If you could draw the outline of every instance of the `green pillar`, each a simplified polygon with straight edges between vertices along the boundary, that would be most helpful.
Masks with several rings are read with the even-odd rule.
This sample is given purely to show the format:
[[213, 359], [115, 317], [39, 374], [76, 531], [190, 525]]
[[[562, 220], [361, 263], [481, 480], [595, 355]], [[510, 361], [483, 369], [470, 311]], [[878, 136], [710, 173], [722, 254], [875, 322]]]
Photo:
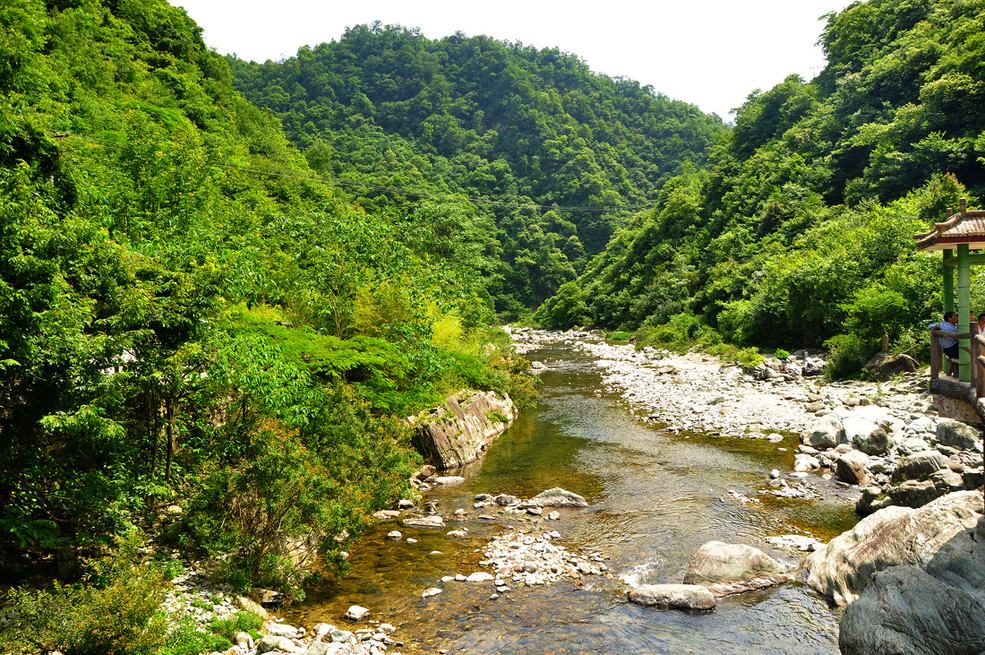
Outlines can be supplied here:
[[[970, 314], [971, 310], [970, 303], [970, 261], [968, 244], [958, 244], [958, 314], [959, 320], [958, 325], [960, 332], [970, 332], [971, 328]], [[971, 382], [971, 368], [970, 343], [969, 339], [961, 339], [959, 354], [959, 379], [964, 382]]]
[[953, 287], [953, 279], [954, 267], [947, 261], [953, 261], [954, 251], [946, 248], [943, 252], [944, 263], [943, 268], [943, 312], [952, 311], [955, 309]]

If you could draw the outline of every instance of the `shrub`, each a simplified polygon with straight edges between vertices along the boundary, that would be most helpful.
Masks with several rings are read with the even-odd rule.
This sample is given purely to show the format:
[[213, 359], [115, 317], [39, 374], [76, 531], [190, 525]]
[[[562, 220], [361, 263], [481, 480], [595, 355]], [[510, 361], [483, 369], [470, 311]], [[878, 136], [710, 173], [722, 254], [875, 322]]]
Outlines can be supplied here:
[[231, 641], [238, 632], [245, 632], [258, 631], [264, 626], [264, 619], [260, 616], [252, 612], [244, 611], [239, 611], [223, 619], [213, 618], [209, 625], [209, 629], [214, 633], [230, 640]]
[[790, 353], [783, 349], [777, 349], [774, 353], [775, 357], [780, 360], [784, 360], [790, 357]]
[[830, 378], [835, 379], [858, 376], [863, 369], [865, 364], [880, 348], [875, 342], [871, 342], [855, 334], [841, 334], [833, 337], [825, 342], [825, 346], [830, 349], [831, 353], [828, 365], [825, 369], [825, 375]]
[[58, 650], [70, 655], [151, 655], [160, 652], [166, 641], [166, 618], [159, 608], [167, 589], [165, 578], [158, 568], [137, 563], [137, 549], [141, 538], [135, 533], [118, 541], [118, 549], [104, 559], [86, 561], [89, 574], [78, 585], [62, 585], [56, 582], [50, 589], [38, 590], [15, 589], [6, 593], [2, 603], [5, 609], [19, 617], [9, 629], [9, 637], [5, 637], [4, 647], [10, 651], [25, 650], [32, 652]]
[[189, 616], [179, 622], [172, 630], [168, 638], [167, 643], [160, 651], [161, 655], [198, 655], [202, 653], [216, 651], [222, 652], [230, 648], [232, 644], [230, 639], [220, 634], [212, 634], [199, 630], [196, 624]]
[[739, 349], [723, 357], [729, 361], [733, 361], [744, 369], [752, 369], [763, 361], [763, 358], [756, 347], [748, 347]]
[[503, 423], [508, 423], [509, 420], [507, 416], [500, 412], [495, 410], [490, 410], [485, 413], [487, 420]]

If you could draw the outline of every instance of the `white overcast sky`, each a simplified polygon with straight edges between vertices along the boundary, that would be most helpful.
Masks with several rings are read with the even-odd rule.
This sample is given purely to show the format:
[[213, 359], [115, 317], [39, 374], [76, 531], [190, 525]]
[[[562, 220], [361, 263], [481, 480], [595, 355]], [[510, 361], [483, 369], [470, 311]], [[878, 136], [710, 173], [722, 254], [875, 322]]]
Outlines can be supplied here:
[[539, 0], [494, 0], [488, 3], [451, 0], [171, 0], [201, 26], [206, 44], [220, 53], [255, 61], [278, 60], [293, 56], [301, 46], [339, 40], [347, 27], [375, 22], [419, 29], [424, 36], [435, 40], [459, 31], [469, 36], [481, 34], [539, 48], [555, 47], [578, 56], [596, 73], [633, 79], [670, 97], [696, 104], [703, 110], [731, 121], [730, 113], [755, 89], [767, 90], [793, 72], [810, 81], [824, 66], [823, 52], [815, 45], [824, 26], [821, 15], [842, 10], [851, 2], [840, 0], [614, 0], [599, 2]]

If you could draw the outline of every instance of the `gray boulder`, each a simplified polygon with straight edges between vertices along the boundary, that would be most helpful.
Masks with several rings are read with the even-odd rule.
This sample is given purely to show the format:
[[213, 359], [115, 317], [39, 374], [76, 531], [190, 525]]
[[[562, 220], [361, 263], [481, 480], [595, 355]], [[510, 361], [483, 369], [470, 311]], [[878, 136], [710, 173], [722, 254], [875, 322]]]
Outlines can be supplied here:
[[883, 508], [892, 504], [891, 500], [885, 493], [881, 487], [875, 486], [870, 486], [862, 489], [862, 493], [856, 503], [855, 512], [862, 517], [867, 516]]
[[946, 494], [939, 489], [933, 480], [927, 480], [906, 480], [898, 485], [889, 488], [888, 494], [893, 505], [910, 508], [920, 508]]
[[589, 505], [585, 498], [575, 493], [567, 491], [559, 487], [555, 487], [539, 494], [528, 500], [525, 504], [543, 507], [556, 507], [560, 506], [587, 507]]
[[791, 576], [785, 573], [784, 565], [757, 548], [742, 544], [729, 544], [713, 540], [703, 545], [695, 555], [684, 577], [684, 583], [703, 585], [716, 597], [720, 597], [779, 584], [790, 580]]
[[303, 652], [303, 655], [335, 655], [341, 652], [345, 649], [345, 645], [341, 643], [330, 643], [317, 641], [310, 643]]
[[700, 612], [710, 612], [716, 607], [716, 600], [713, 594], [706, 588], [700, 585], [680, 584], [662, 584], [660, 585], [644, 585], [628, 591], [628, 598], [631, 602], [646, 606], [656, 606]]
[[838, 443], [852, 444], [855, 439], [866, 437], [877, 429], [884, 428], [886, 424], [886, 414], [884, 409], [877, 406], [858, 406], [851, 408], [841, 408], [836, 412], [841, 420], [844, 437]]
[[445, 528], [445, 523], [440, 515], [434, 514], [435, 515], [421, 516], [408, 518], [403, 520], [402, 525], [410, 527], [439, 528]]
[[928, 450], [909, 455], [901, 459], [892, 475], [892, 480], [896, 482], [907, 480], [925, 479], [937, 471], [948, 468], [948, 458], [936, 450]]
[[271, 635], [286, 637], [291, 638], [297, 636], [298, 630], [297, 628], [291, 625], [283, 623], [277, 623], [272, 621], [265, 624], [265, 631]]
[[795, 454], [794, 472], [809, 472], [817, 469], [821, 467], [820, 462], [817, 457], [804, 453], [799, 453]]
[[353, 621], [359, 621], [361, 620], [370, 614], [370, 610], [364, 607], [356, 605], [351, 605], [344, 615], [344, 618]]
[[858, 450], [868, 455], [873, 456], [883, 455], [888, 452], [890, 444], [889, 434], [884, 428], [876, 428], [867, 435], [855, 435], [852, 439], [853, 446]]
[[813, 357], [806, 357], [802, 366], [802, 375], [805, 377], [814, 377], [822, 374], [826, 365], [825, 361], [819, 358]]
[[817, 449], [822, 450], [833, 448], [840, 443], [846, 443], [845, 432], [839, 417], [834, 414], [828, 414], [816, 420], [802, 435], [802, 443]]
[[902, 373], [919, 371], [919, 363], [910, 356], [904, 353], [900, 353], [895, 355], [889, 355], [886, 353], [879, 353], [865, 364], [865, 368], [872, 378], [878, 380], [885, 381]]
[[980, 428], [973, 427], [955, 419], [943, 418], [938, 421], [936, 437], [941, 444], [964, 450], [978, 449], [982, 439], [982, 432]]
[[889, 569], [875, 573], [864, 591], [846, 610], [839, 629], [839, 648], [844, 655], [977, 655], [985, 650], [985, 606], [978, 597], [951, 586], [912, 566], [896, 566]]
[[504, 507], [509, 507], [514, 506], [520, 504], [520, 500], [518, 497], [508, 494], [499, 494], [494, 498], [494, 502], [499, 506]]
[[435, 486], [455, 486], [465, 482], [465, 478], [462, 476], [436, 476], [432, 482]]
[[266, 635], [257, 642], [256, 647], [256, 651], [258, 655], [262, 655], [270, 652], [279, 650], [290, 653], [299, 652], [301, 649], [289, 639], [287, 637], [274, 635]]
[[966, 469], [962, 475], [964, 482], [965, 489], [975, 489], [981, 487], [985, 481], [985, 472], [981, 466], [976, 468]]
[[983, 500], [980, 492], [962, 491], [947, 495], [917, 509], [894, 506], [884, 508], [863, 519], [851, 530], [837, 537], [810, 555], [805, 562], [808, 572], [808, 583], [831, 602], [842, 606], [853, 602], [865, 588], [875, 572], [899, 565], [913, 565], [925, 570], [939, 552], [956, 534], [975, 527], [982, 510]]
[[[346, 644], [355, 642], [355, 635], [350, 631], [335, 628], [329, 632], [329, 638], [332, 643]], [[366, 610], [367, 614], [368, 610]]]
[[871, 481], [872, 476], [868, 468], [869, 459], [866, 454], [856, 450], [852, 450], [841, 455], [836, 461], [835, 472], [837, 479], [852, 485], [866, 485]]
[[937, 489], [945, 494], [954, 492], [965, 488], [965, 484], [961, 474], [950, 469], [943, 469], [931, 474], [930, 479], [935, 485]]

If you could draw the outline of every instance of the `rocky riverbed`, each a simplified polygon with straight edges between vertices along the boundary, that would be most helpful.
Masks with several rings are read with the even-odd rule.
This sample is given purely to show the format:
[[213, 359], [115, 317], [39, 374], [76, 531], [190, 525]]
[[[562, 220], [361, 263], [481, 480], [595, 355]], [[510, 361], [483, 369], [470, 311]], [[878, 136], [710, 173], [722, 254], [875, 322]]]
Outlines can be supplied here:
[[747, 372], [737, 365], [725, 364], [717, 357], [697, 352], [678, 354], [652, 347], [636, 350], [634, 346], [607, 343], [596, 333], [580, 331], [562, 333], [521, 329], [512, 331], [519, 350], [526, 353], [546, 342], [561, 340], [592, 356], [603, 373], [603, 386], [618, 391], [642, 419], [672, 432], [690, 431], [727, 436], [767, 436], [770, 431], [800, 432], [810, 427], [817, 418], [841, 408], [872, 406], [882, 409], [872, 412], [906, 432], [916, 434], [932, 431], [928, 422], [913, 422], [936, 413], [930, 403], [926, 375], [907, 374], [889, 383], [859, 382], [828, 382], [821, 376], [824, 360], [799, 351], [783, 362], [768, 357], [762, 366]]
[[521, 353], [557, 339], [590, 355], [603, 372], [603, 387], [620, 394], [641, 420], [671, 432], [783, 440], [783, 434], [795, 433], [800, 439], [793, 472], [771, 471], [774, 495], [804, 497], [816, 496], [816, 489], [807, 479], [812, 473], [859, 489], [858, 513], [864, 515], [890, 505], [917, 507], [950, 492], [981, 487], [983, 464], [980, 428], [939, 417], [928, 390], [926, 373], [904, 373], [889, 382], [829, 381], [823, 377], [824, 360], [800, 351], [781, 361], [771, 357], [751, 370], [722, 362], [719, 358], [695, 352], [677, 354], [665, 350], [607, 343], [596, 333], [582, 331], [554, 332], [521, 329], [510, 331]]
[[[608, 344], [597, 335], [587, 332], [549, 333], [518, 329], [512, 333], [521, 350], [532, 350], [557, 339], [590, 355], [603, 371], [603, 388], [619, 393], [641, 420], [671, 432], [761, 438], [779, 442], [792, 432], [800, 438], [793, 472], [770, 471], [771, 480], [796, 495], [808, 495], [815, 487], [805, 479], [815, 475], [859, 492], [856, 511], [867, 519], [826, 545], [811, 541], [789, 545], [815, 553], [804, 563], [809, 583], [823, 596], [835, 604], [849, 604], [838, 640], [843, 653], [980, 653], [985, 646], [980, 617], [985, 606], [985, 519], [982, 514], [983, 455], [980, 426], [940, 417], [929, 395], [926, 372], [904, 373], [889, 382], [832, 382], [820, 377], [825, 362], [801, 352], [783, 360], [770, 359], [750, 371], [699, 353], [676, 354], [657, 349]], [[703, 610], [714, 606], [702, 586], [682, 585], [644, 586], [629, 592], [633, 602]], [[784, 479], [796, 478], [807, 492], [801, 494]], [[758, 502], [735, 492], [731, 492], [740, 503]], [[551, 366], [551, 362], [535, 362], [534, 370]]]
[[[589, 332], [554, 333], [529, 330], [511, 331], [521, 353], [559, 340], [588, 355], [603, 374], [598, 394], [615, 392], [625, 400], [640, 421], [671, 433], [764, 439], [783, 449], [797, 435], [795, 469], [763, 471], [763, 494], [810, 499], [833, 487], [848, 495], [855, 492], [861, 514], [892, 505], [917, 507], [945, 495], [981, 486], [982, 456], [977, 430], [939, 416], [931, 403], [925, 374], [904, 374], [886, 383], [857, 382], [835, 383], [822, 378], [823, 358], [801, 352], [783, 361], [773, 359], [750, 371], [700, 353], [675, 354], [652, 347], [638, 351], [631, 345], [614, 345]], [[486, 534], [475, 550], [482, 555], [473, 570], [452, 570], [417, 589], [421, 598], [446, 597], [450, 584], [487, 590], [489, 601], [521, 592], [523, 587], [555, 584], [564, 579], [580, 584], [592, 577], [614, 581], [603, 551], [571, 551], [565, 542], [565, 512], [572, 511], [502, 493], [474, 495], [471, 505], [451, 511], [426, 500], [430, 489], [462, 483], [464, 479], [425, 469], [414, 481], [425, 501], [406, 500], [376, 517], [389, 525], [387, 539], [417, 543], [400, 531], [441, 531], [452, 539], [471, 540], [480, 532]], [[400, 643], [391, 626], [363, 608], [353, 607], [348, 618], [334, 617], [341, 627], [322, 623], [304, 628], [269, 621], [264, 642], [241, 641], [227, 655], [274, 653], [399, 653]], [[733, 594], [737, 580], [699, 580], [690, 575], [679, 585], [635, 585], [626, 579], [631, 601], [700, 611], [715, 607], [707, 591], [717, 587]], [[826, 546], [804, 535], [786, 535], [765, 540], [785, 552], [810, 552]], [[782, 566], [770, 574], [754, 573], [752, 581], [778, 582], [797, 574]], [[512, 525], [492, 536], [475, 526], [507, 518]], [[760, 499], [729, 490], [728, 500], [746, 504], [759, 503]], [[534, 363], [535, 370], [552, 367], [550, 360]]]

